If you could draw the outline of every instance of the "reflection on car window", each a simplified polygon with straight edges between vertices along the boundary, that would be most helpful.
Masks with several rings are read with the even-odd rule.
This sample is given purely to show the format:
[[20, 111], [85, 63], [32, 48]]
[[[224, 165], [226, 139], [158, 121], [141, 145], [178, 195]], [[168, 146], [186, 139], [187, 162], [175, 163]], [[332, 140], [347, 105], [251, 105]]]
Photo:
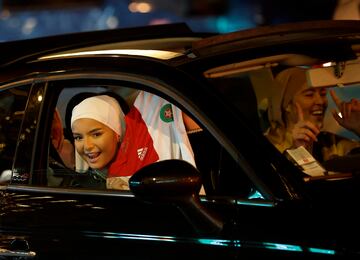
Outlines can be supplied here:
[[0, 91], [0, 175], [0, 184], [10, 180], [12, 171], [12, 167], [21, 124], [24, 116], [24, 112], [27, 100], [29, 86], [26, 86], [17, 88], [9, 89]]

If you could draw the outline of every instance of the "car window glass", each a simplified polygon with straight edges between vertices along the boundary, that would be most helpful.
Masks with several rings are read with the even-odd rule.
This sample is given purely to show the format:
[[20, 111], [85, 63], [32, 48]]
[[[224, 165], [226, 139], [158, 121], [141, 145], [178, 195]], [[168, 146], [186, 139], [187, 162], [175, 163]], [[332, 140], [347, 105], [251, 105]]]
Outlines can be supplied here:
[[[229, 103], [232, 107], [240, 112], [243, 118], [254, 131], [260, 130], [274, 146], [278, 150], [287, 158], [303, 171], [305, 181], [321, 178], [331, 178], [351, 176], [359, 170], [357, 159], [360, 143], [359, 133], [356, 122], [358, 117], [360, 92], [360, 80], [358, 76], [360, 71], [360, 63], [359, 59], [337, 62], [330, 61], [326, 62], [302, 55], [291, 54], [284, 54], [260, 59], [230, 64], [208, 70], [205, 74], [209, 81]], [[341, 111], [349, 118], [351, 113], [352, 126], [348, 127], [339, 123], [342, 116]], [[337, 106], [331, 93], [335, 93], [338, 100]], [[290, 129], [300, 129], [299, 138], [295, 136], [296, 131]], [[334, 113], [339, 115], [338, 122], [335, 118]], [[305, 141], [299, 146], [297, 140]], [[306, 142], [310, 139], [314, 138], [314, 142]], [[306, 135], [307, 140], [301, 138]], [[305, 126], [299, 127], [300, 123]]]
[[24, 87], [19, 87], [2, 90], [0, 92], [0, 162], [0, 183], [5, 183], [10, 180], [11, 176], [15, 153], [15, 149], [16, 149], [22, 122], [24, 117], [24, 113], [30, 86], [22, 86]]

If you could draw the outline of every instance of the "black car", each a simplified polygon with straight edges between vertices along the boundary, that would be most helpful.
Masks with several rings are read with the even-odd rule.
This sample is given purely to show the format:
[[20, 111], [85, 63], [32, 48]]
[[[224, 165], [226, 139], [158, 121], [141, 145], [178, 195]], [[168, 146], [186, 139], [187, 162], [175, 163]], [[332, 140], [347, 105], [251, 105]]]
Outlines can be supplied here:
[[[274, 75], [283, 69], [296, 66], [304, 66], [320, 69], [320, 78], [328, 72], [332, 75], [340, 70], [335, 86], [344, 85], [343, 92], [349, 91], [351, 97], [357, 97], [360, 80], [360, 21], [316, 21], [263, 27], [221, 35], [196, 34], [183, 24], [176, 24], [82, 33], [4, 43], [0, 43], [0, 203], [0, 259], [23, 259], [31, 258], [48, 259], [110, 258], [123, 259], [245, 259], [243, 257], [292, 258], [351, 256], [360, 257], [359, 220], [360, 185], [358, 156], [356, 152], [319, 165], [327, 170], [321, 176], [312, 176], [275, 148], [265, 135], [269, 123], [267, 117], [269, 96], [275, 92]], [[70, 141], [72, 137], [67, 121], [72, 98], [80, 93], [116, 93], [131, 107], [135, 91], [145, 91], [161, 97], [181, 109], [200, 129], [189, 129], [188, 136], [194, 153], [196, 167], [182, 160], [174, 159], [160, 161], [142, 168], [129, 179], [130, 190], [105, 189], [83, 185], [79, 173], [65, 165], [54, 151], [50, 140], [54, 111], [58, 110], [64, 124], [64, 134]], [[331, 122], [329, 129], [352, 139], [358, 139]], [[206, 193], [198, 194], [202, 185]], [[84, 180], [93, 178], [85, 175]]]

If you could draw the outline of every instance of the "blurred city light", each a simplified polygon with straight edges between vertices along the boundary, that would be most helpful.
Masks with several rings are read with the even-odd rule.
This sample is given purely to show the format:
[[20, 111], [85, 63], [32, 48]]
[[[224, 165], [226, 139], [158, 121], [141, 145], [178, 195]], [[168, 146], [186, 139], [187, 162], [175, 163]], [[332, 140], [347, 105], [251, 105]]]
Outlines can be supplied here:
[[[319, 0], [315, 1], [305, 0], [295, 0], [291, 1], [279, 0], [173, 0], [53, 0], [0, 0], [0, 41], [8, 41], [52, 35], [86, 31], [122, 28], [156, 24], [185, 22], [194, 31], [224, 33], [251, 28], [262, 25], [298, 20], [319, 19], [331, 18], [337, 0]], [[303, 16], [299, 10], [305, 10]]]

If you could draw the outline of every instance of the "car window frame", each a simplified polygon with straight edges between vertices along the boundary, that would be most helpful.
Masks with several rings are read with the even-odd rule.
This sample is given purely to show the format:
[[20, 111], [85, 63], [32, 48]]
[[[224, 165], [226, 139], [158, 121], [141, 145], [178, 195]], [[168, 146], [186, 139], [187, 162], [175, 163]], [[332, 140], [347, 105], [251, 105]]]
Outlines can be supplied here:
[[[156, 82], [154, 79], [150, 80], [146, 78], [142, 79], [139, 79], [138, 75], [134, 74], [124, 73], [111, 73], [103, 72], [91, 73], [83, 72], [81, 73], [66, 73], [63, 75], [47, 75], [44, 77], [37, 77], [37, 82], [57, 82], [60, 84], [64, 84], [65, 80], [69, 80], [84, 79], [89, 80], [105, 79], [111, 81], [121, 82], [124, 79], [135, 84], [147, 86], [150, 91], [154, 91], [154, 93], [159, 93], [165, 89], [167, 90], [163, 92], [163, 97], [173, 102], [180, 107], [184, 108], [184, 104], [188, 104], [180, 101], [184, 99], [180, 96], [176, 94], [179, 94], [170, 90], [171, 88], [168, 89], [163, 86], [164, 82]], [[46, 105], [50, 108], [55, 105], [50, 103]], [[42, 119], [43, 121], [46, 120], [48, 125], [50, 119]], [[186, 105], [186, 110], [191, 106]], [[192, 111], [197, 109], [191, 108]], [[47, 97], [45, 98], [48, 100], [50, 99]], [[171, 86], [174, 90], [174, 86]]]
[[[28, 145], [24, 145], [24, 147], [18, 148], [21, 146], [21, 142], [24, 141], [26, 136], [31, 137], [28, 135], [32, 132], [27, 129], [26, 132], [23, 131], [24, 127], [24, 123], [26, 120], [26, 115], [28, 108], [28, 97], [25, 98], [25, 103], [24, 107], [22, 111], [11, 111], [18, 114], [22, 114], [21, 121], [19, 124], [19, 128], [17, 134], [14, 146], [15, 146], [14, 151], [13, 159], [11, 165], [12, 166], [8, 169], [10, 172], [9, 179], [0, 185], [5, 185], [14, 182], [28, 182], [30, 176], [29, 172], [31, 171], [31, 165], [29, 170], [25, 170], [25, 174], [19, 174], [15, 176], [19, 167], [17, 163], [18, 151], [22, 149], [26, 150], [27, 154], [32, 154], [28, 151], [31, 151], [33, 147], [33, 143], [29, 137], [30, 141]], [[26, 90], [31, 93], [33, 89], [33, 83], [30, 79], [29, 81], [17, 82], [10, 83], [0, 86], [1, 92], [3, 91], [12, 90], [16, 92], [20, 95], [24, 95], [23, 91]], [[25, 161], [25, 164], [32, 165], [28, 162], [32, 160]], [[32, 129], [34, 129], [34, 127], [32, 124]], [[36, 133], [32, 130], [34, 135]]]

